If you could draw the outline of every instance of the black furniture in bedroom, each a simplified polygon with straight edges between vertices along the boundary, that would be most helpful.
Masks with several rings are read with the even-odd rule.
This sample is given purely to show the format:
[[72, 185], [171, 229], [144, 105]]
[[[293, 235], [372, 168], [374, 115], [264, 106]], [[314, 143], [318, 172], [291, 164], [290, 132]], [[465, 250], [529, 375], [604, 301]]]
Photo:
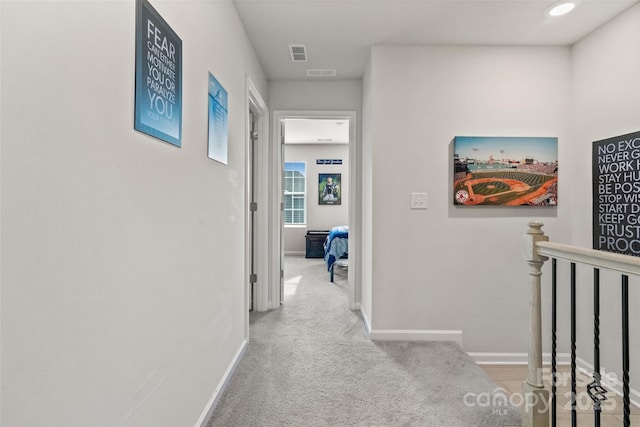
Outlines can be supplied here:
[[306, 253], [305, 258], [324, 258], [325, 254], [324, 247], [323, 245], [329, 233], [329, 230], [308, 230], [306, 236]]

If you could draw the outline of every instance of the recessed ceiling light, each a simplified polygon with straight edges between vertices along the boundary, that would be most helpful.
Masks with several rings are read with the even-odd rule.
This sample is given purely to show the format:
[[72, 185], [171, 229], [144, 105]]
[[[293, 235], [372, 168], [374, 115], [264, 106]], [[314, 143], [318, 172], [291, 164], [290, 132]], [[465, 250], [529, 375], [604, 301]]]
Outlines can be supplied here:
[[547, 10], [547, 14], [551, 16], [559, 16], [564, 15], [572, 11], [576, 6], [576, 1], [560, 1], [562, 2], [557, 2], [551, 5]]

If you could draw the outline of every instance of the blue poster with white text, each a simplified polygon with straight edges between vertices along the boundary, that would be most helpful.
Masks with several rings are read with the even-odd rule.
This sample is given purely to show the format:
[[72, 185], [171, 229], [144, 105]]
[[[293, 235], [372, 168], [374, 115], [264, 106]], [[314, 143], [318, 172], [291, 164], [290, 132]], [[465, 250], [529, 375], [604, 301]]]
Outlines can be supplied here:
[[228, 147], [228, 119], [227, 92], [223, 87], [211, 73], [209, 75], [208, 130], [208, 157], [227, 165]]
[[177, 146], [181, 147], [182, 74], [182, 42], [165, 21], [150, 4], [147, 0], [136, 0], [136, 64], [135, 109], [135, 129]]

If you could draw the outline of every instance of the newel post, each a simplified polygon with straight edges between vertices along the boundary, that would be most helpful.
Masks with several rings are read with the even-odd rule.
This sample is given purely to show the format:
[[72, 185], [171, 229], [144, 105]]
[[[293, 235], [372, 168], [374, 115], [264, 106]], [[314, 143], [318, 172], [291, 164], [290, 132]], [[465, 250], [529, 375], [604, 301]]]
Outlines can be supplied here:
[[524, 257], [529, 266], [530, 286], [530, 313], [529, 336], [528, 375], [523, 387], [523, 392], [525, 399], [523, 411], [523, 427], [549, 427], [549, 392], [545, 390], [542, 378], [542, 339], [541, 316], [541, 271], [543, 264], [548, 258], [537, 254], [536, 247], [537, 242], [548, 241], [548, 236], [544, 235], [541, 222], [530, 222], [527, 233], [523, 237], [523, 243]]

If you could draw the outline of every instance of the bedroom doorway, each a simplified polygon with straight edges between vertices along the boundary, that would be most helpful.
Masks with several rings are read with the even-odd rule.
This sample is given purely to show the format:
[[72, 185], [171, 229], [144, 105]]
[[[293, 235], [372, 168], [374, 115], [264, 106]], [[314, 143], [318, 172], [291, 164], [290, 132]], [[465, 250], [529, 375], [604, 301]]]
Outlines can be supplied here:
[[267, 309], [267, 300], [265, 292], [269, 278], [269, 265], [266, 258], [270, 251], [269, 242], [269, 234], [271, 230], [269, 224], [269, 217], [270, 191], [267, 178], [270, 170], [269, 132], [270, 128], [269, 112], [266, 105], [259, 92], [248, 76], [246, 82], [246, 103], [245, 130], [246, 134], [245, 149], [245, 159], [246, 173], [244, 177], [245, 187], [244, 205], [245, 231], [244, 241], [245, 253], [244, 261], [245, 279], [243, 285], [245, 289], [245, 331], [248, 337], [249, 329], [249, 310], [262, 311]]
[[249, 201], [249, 255], [248, 266], [249, 270], [248, 307], [249, 311], [254, 311], [257, 276], [256, 261], [258, 258], [256, 242], [256, 236], [257, 226], [256, 222], [257, 200], [256, 196], [257, 170], [256, 155], [259, 136], [257, 129], [257, 115], [254, 109], [250, 107], [249, 114], [249, 141], [248, 145], [249, 165], [248, 169], [250, 176], [247, 182]]
[[[327, 231], [336, 226], [347, 226], [349, 230], [348, 245], [349, 267], [347, 271], [349, 291], [349, 305], [351, 309], [359, 309], [361, 292], [358, 278], [359, 264], [358, 244], [359, 226], [357, 219], [360, 205], [358, 186], [357, 147], [357, 117], [354, 111], [313, 112], [307, 111], [274, 111], [274, 145], [275, 163], [279, 168], [274, 174], [278, 183], [274, 191], [280, 208], [278, 225], [273, 230], [280, 238], [278, 267], [284, 264], [284, 255], [307, 256], [307, 233]], [[278, 280], [277, 290], [272, 287], [279, 305], [283, 300], [282, 280]], [[324, 253], [312, 253], [322, 263]], [[332, 189], [332, 195], [323, 194], [327, 187]], [[327, 283], [330, 276], [327, 270]]]

